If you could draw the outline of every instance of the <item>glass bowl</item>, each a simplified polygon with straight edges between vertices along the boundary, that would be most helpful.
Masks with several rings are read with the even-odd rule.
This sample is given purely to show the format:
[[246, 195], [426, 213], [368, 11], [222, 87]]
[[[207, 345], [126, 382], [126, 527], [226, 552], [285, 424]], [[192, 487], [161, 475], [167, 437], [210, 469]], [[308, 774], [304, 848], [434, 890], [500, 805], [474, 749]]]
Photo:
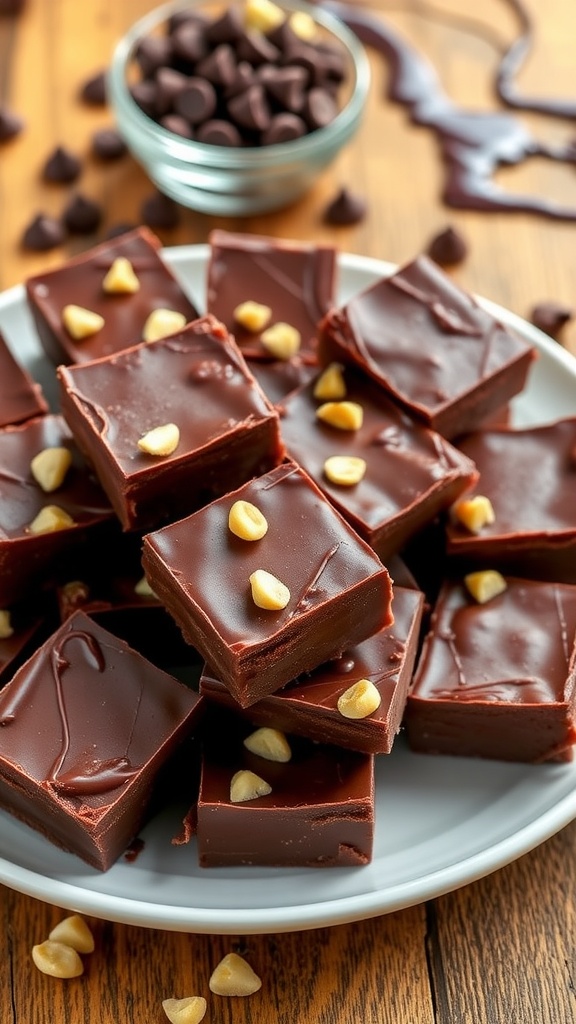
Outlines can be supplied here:
[[159, 190], [182, 205], [210, 214], [244, 216], [271, 211], [288, 205], [301, 196], [359, 128], [370, 83], [369, 64], [363, 47], [354, 34], [338, 19], [328, 12], [297, 0], [280, 0], [275, 4], [288, 14], [297, 11], [307, 12], [318, 25], [320, 41], [339, 46], [347, 66], [344, 94], [339, 97], [340, 111], [329, 124], [299, 138], [271, 145], [238, 147], [203, 144], [172, 133], [145, 114], [132, 97], [130, 87], [135, 51], [143, 37], [161, 34], [169, 18], [185, 10], [216, 15], [232, 5], [201, 0], [177, 0], [153, 10], [133, 25], [116, 46], [111, 63], [108, 80], [108, 95], [120, 131], [133, 155]]

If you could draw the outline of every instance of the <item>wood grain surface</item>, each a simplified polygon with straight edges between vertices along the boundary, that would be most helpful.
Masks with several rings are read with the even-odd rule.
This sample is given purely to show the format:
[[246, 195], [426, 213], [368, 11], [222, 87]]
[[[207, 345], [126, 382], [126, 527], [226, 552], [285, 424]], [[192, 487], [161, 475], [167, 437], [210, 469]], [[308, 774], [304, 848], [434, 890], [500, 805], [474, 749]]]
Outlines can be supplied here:
[[[224, 937], [169, 933], [91, 920], [97, 942], [81, 979], [64, 982], [41, 975], [32, 964], [30, 950], [65, 913], [60, 909], [1, 888], [0, 1024], [162, 1024], [164, 997], [203, 994], [210, 1000], [206, 1021], [239, 1024], [290, 1024], [307, 1021], [323, 1024], [541, 1024], [573, 1024], [576, 1016], [576, 822], [513, 864], [480, 881], [421, 906], [364, 922], [298, 934]], [[435, 141], [426, 130], [413, 128], [403, 110], [385, 101], [386, 68], [373, 57], [373, 84], [365, 121], [356, 139], [299, 203], [277, 214], [242, 221], [222, 220], [183, 210], [179, 228], [161, 235], [166, 244], [203, 242], [214, 225], [292, 238], [312, 238], [336, 243], [341, 249], [400, 262], [416, 254], [436, 231], [451, 223], [467, 237], [471, 253], [456, 275], [461, 284], [524, 315], [542, 299], [576, 307], [575, 225], [527, 215], [477, 213], [450, 210], [441, 204], [442, 170]], [[0, 18], [0, 103], [25, 117], [26, 131], [0, 148], [0, 287], [7, 288], [97, 240], [82, 238], [48, 254], [26, 253], [21, 246], [22, 231], [37, 211], [58, 215], [74, 189], [101, 202], [106, 215], [102, 231], [119, 222], [136, 223], [152, 186], [130, 157], [107, 166], [89, 153], [93, 131], [112, 122], [110, 111], [88, 108], [78, 101], [78, 90], [87, 77], [107, 65], [114, 42], [133, 20], [154, 5], [148, 0], [29, 0], [20, 18]], [[477, 9], [454, 0], [389, 4], [373, 0], [370, 7], [381, 12], [433, 60], [451, 97], [475, 109], [496, 108], [491, 79], [499, 51], [516, 36], [517, 24], [506, 0], [488, 0]], [[526, 1], [535, 21], [535, 44], [518, 80], [524, 92], [561, 97], [574, 90], [574, 45], [576, 13], [573, 0]], [[503, 169], [497, 179], [508, 188], [554, 197], [576, 207], [576, 170], [535, 159], [519, 169]], [[245, 1000], [210, 996], [207, 978], [221, 956], [232, 949], [243, 953], [263, 979], [261, 992]], [[359, 226], [335, 229], [322, 222], [324, 206], [345, 183], [367, 200], [369, 215]], [[58, 143], [66, 145], [83, 158], [83, 174], [76, 186], [48, 186], [40, 180], [41, 164]], [[533, 132], [551, 141], [574, 137], [574, 123], [520, 113]], [[576, 353], [576, 323], [570, 323], [562, 341]]]

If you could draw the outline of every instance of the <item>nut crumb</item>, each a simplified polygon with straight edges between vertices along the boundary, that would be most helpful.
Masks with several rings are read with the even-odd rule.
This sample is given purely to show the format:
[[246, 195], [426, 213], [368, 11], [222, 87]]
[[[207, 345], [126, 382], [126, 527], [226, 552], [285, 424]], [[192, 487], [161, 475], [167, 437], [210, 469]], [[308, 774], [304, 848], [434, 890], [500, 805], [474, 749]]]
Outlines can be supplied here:
[[37, 535], [54, 532], [72, 527], [75, 523], [72, 517], [64, 510], [58, 506], [54, 505], [47, 505], [42, 508], [34, 519], [27, 528], [27, 532]]
[[15, 633], [11, 623], [11, 614], [9, 610], [3, 609], [0, 612], [0, 639], [7, 639]]
[[268, 523], [262, 512], [250, 502], [240, 499], [233, 503], [229, 511], [228, 524], [230, 531], [240, 539], [248, 541], [255, 541], [264, 537], [268, 529]]
[[51, 940], [47, 940], [42, 943], [33, 946], [32, 951], [33, 962], [42, 973], [61, 979], [69, 979], [77, 977], [83, 973], [84, 967], [77, 951], [64, 943]]
[[65, 918], [56, 925], [49, 933], [49, 939], [53, 941], [62, 943], [70, 947], [80, 953], [87, 954], [93, 952], [95, 947], [94, 939], [90, 929], [84, 920], [80, 915], [72, 915]]
[[369, 717], [381, 705], [381, 696], [375, 684], [370, 680], [364, 678], [354, 683], [341, 694], [337, 702], [337, 709], [342, 716], [349, 719], [357, 720]]
[[62, 484], [72, 464], [72, 455], [70, 449], [63, 447], [50, 447], [42, 450], [31, 460], [30, 467], [32, 475], [44, 492], [50, 493], [58, 489]]
[[267, 610], [282, 610], [289, 604], [291, 594], [288, 588], [272, 574], [265, 570], [259, 569], [252, 573], [249, 578], [253, 601], [258, 607]]
[[367, 466], [365, 460], [359, 457], [351, 456], [337, 456], [328, 457], [324, 464], [324, 472], [328, 480], [332, 483], [342, 486], [354, 486], [362, 480], [365, 474]]
[[506, 580], [497, 570], [482, 570], [481, 571], [470, 573], [464, 577], [464, 582], [466, 587], [471, 595], [478, 603], [482, 604], [486, 603], [504, 592], [507, 588]]
[[465, 498], [458, 501], [453, 507], [453, 511], [455, 518], [471, 532], [475, 534], [480, 533], [485, 526], [495, 523], [495, 513], [491, 502], [488, 497], [481, 495], [477, 495], [471, 498]]
[[262, 344], [267, 351], [277, 359], [288, 360], [298, 353], [301, 343], [301, 334], [293, 325], [280, 321], [268, 328], [263, 332], [260, 339]]
[[235, 321], [247, 330], [253, 333], [258, 333], [267, 327], [271, 319], [272, 311], [270, 307], [252, 300], [247, 300], [237, 306], [234, 310], [233, 314]]
[[99, 314], [74, 304], [67, 304], [62, 311], [62, 321], [66, 329], [73, 339], [79, 341], [98, 333], [103, 327], [105, 322], [104, 318]]
[[291, 749], [283, 732], [269, 727], [260, 727], [243, 740], [244, 746], [251, 752], [267, 760], [280, 763], [290, 762], [292, 755]]
[[207, 1004], [206, 999], [200, 996], [191, 996], [182, 998], [169, 998], [162, 1001], [162, 1006], [167, 1017], [172, 1024], [200, 1024], [206, 1014]]
[[140, 290], [140, 283], [138, 278], [130, 261], [125, 257], [116, 257], [105, 275], [102, 284], [103, 290], [108, 294], [134, 294]]
[[259, 990], [262, 984], [261, 980], [246, 961], [236, 953], [228, 953], [220, 962], [214, 970], [210, 978], [209, 985], [211, 991], [216, 995], [229, 996], [247, 996], [253, 994]]
[[346, 386], [344, 378], [344, 369], [341, 363], [330, 363], [316, 380], [313, 391], [314, 398], [324, 401], [332, 401], [344, 399], [346, 395]]
[[142, 338], [144, 342], [148, 343], [159, 340], [172, 334], [182, 329], [186, 323], [186, 317], [181, 312], [163, 308], [157, 308], [148, 317], [143, 327]]
[[153, 428], [142, 437], [137, 442], [140, 451], [155, 456], [166, 456], [172, 454], [178, 446], [180, 439], [180, 431], [176, 424], [170, 423]]
[[326, 402], [317, 408], [316, 413], [317, 418], [323, 422], [340, 430], [347, 431], [356, 431], [362, 426], [363, 420], [363, 408], [358, 402], [346, 401], [330, 401]]
[[250, 801], [269, 794], [272, 790], [270, 785], [262, 778], [249, 770], [242, 769], [235, 773], [232, 778], [230, 784], [230, 801], [233, 803], [241, 803]]

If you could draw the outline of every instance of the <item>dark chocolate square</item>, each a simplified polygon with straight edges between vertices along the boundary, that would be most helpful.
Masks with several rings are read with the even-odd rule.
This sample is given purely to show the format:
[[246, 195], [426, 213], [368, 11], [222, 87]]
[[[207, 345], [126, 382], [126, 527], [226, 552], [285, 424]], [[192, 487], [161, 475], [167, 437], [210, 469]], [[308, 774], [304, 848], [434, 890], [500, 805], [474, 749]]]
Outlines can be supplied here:
[[[310, 670], [391, 622], [391, 585], [388, 573], [378, 558], [331, 506], [310, 479], [295, 464], [285, 464], [218, 500], [184, 520], [144, 537], [143, 563], [149, 583], [181, 627], [185, 637], [216, 670], [242, 707], [276, 690], [302, 672]], [[239, 499], [252, 503], [263, 513], [269, 525], [266, 535], [254, 542], [239, 539], [228, 528], [229, 509]], [[283, 583], [290, 591], [289, 603], [281, 611], [258, 608], [251, 597], [249, 578], [257, 569], [264, 569]]]

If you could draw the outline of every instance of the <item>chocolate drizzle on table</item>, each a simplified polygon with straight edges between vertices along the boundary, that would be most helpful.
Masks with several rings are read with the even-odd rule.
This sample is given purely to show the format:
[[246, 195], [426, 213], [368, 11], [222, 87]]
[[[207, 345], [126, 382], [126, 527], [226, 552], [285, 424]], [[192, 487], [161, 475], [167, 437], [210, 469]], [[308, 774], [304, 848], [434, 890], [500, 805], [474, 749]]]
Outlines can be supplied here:
[[[366, 45], [372, 47], [386, 60], [390, 68], [388, 95], [391, 100], [406, 107], [414, 124], [430, 128], [436, 134], [446, 170], [446, 176], [442, 199], [448, 206], [492, 212], [532, 212], [556, 219], [576, 221], [576, 207], [564, 206], [548, 198], [509, 193], [495, 183], [494, 174], [500, 166], [519, 165], [534, 156], [572, 165], [576, 164], [576, 144], [572, 141], [562, 145], [549, 145], [535, 138], [512, 114], [501, 111], [474, 111], [460, 107], [445, 94], [435, 70], [426, 58], [379, 16], [356, 6], [331, 0], [318, 0], [321, 5], [340, 17]], [[570, 120], [576, 116], [576, 101], [521, 96], [513, 81], [533, 42], [533, 27], [529, 15], [520, 0], [506, 0], [520, 23], [520, 34], [504, 52], [497, 67], [494, 84], [497, 95], [507, 106]]]

